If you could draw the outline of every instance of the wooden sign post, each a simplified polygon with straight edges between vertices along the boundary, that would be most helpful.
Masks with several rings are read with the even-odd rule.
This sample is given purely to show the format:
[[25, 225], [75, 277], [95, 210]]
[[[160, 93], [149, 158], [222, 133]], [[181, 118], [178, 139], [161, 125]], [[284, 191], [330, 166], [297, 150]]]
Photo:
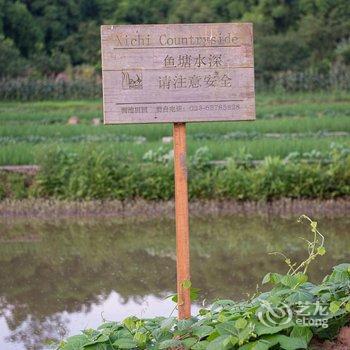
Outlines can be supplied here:
[[159, 25], [106, 25], [101, 27], [104, 124], [152, 123], [173, 123], [175, 195], [178, 311], [179, 319], [189, 318], [191, 314], [190, 291], [185, 282], [190, 280], [189, 222], [186, 154], [186, 122], [255, 120], [254, 70], [252, 25], [248, 23], [225, 23], [223, 24], [181, 24]]
[[191, 315], [190, 288], [184, 288], [183, 281], [190, 281], [190, 259], [189, 236], [189, 221], [188, 198], [187, 170], [186, 157], [186, 123], [174, 123], [173, 130], [174, 154], [175, 193], [176, 242], [177, 270], [177, 283], [178, 305], [178, 314], [180, 319], [189, 318]]

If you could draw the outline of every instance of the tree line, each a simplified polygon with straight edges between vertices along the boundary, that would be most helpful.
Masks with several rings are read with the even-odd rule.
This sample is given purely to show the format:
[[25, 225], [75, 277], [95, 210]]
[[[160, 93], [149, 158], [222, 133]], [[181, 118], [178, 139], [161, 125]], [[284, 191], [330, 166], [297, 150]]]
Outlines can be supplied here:
[[100, 68], [100, 37], [99, 28], [100, 24], [178, 23], [248, 21], [254, 22], [256, 75], [265, 80], [284, 72], [311, 72], [326, 74], [333, 70], [350, 68], [350, 0], [154, 0], [0, 0], [0, 77], [30, 76], [35, 77], [55, 77], [58, 73], [87, 68], [98, 73]]

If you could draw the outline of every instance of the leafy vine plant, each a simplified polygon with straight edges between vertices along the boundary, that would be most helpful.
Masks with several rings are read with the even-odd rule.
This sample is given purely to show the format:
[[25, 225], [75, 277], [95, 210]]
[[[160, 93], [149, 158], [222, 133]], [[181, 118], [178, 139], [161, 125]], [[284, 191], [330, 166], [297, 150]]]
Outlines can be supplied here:
[[[277, 252], [270, 253], [283, 256], [288, 268], [287, 274], [268, 273], [261, 283], [273, 285], [271, 289], [265, 292], [257, 292], [250, 299], [241, 301], [225, 300], [217, 300], [208, 308], [201, 309], [198, 314], [184, 320], [179, 320], [174, 316], [143, 319], [131, 316], [120, 322], [104, 322], [97, 330], [89, 329], [85, 330], [79, 335], [73, 336], [60, 343], [57, 350], [117, 350], [122, 349], [145, 350], [280, 350], [320, 349], [317, 342], [336, 338], [344, 326], [350, 325], [350, 263], [344, 263], [333, 267], [331, 274], [325, 277], [321, 284], [317, 285], [308, 280], [307, 271], [312, 261], [326, 253], [324, 236], [318, 230], [317, 222], [305, 215], [301, 215], [299, 222], [307, 222], [311, 229], [312, 239], [303, 239], [307, 245], [307, 256], [303, 262], [294, 262], [283, 253]], [[191, 300], [198, 299], [198, 289], [193, 288], [190, 281], [182, 281], [182, 287], [190, 290]], [[181, 301], [176, 294], [169, 297], [176, 303]], [[350, 344], [345, 344], [344, 349], [350, 349]]]
[[323, 256], [326, 252], [324, 244], [325, 240], [324, 236], [320, 233], [317, 227], [318, 223], [305, 215], [301, 215], [298, 220], [298, 222], [306, 221], [310, 223], [312, 234], [313, 232], [313, 238], [312, 242], [302, 237], [301, 239], [307, 242], [307, 246], [308, 256], [305, 260], [300, 263], [294, 262], [283, 253], [279, 252], [271, 252], [270, 254], [283, 256], [285, 262], [289, 268], [287, 275], [295, 275], [301, 271], [304, 275], [307, 273], [310, 263], [315, 260], [317, 256]]

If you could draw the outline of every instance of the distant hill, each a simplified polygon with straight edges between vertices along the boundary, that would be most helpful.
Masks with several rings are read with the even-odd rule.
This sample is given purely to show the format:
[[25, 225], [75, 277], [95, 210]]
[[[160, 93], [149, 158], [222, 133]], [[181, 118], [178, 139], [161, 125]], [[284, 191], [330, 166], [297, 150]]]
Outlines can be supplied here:
[[100, 59], [99, 25], [103, 24], [136, 23], [219, 22], [242, 21], [250, 21], [254, 22], [256, 71], [257, 77], [267, 81], [278, 74], [289, 71], [298, 72], [313, 72], [326, 74], [332, 70], [350, 68], [350, 0], [178, 0], [20, 0], [0, 0], [0, 77], [32, 76], [37, 77], [48, 76], [53, 77], [61, 72], [71, 70], [78, 66], [87, 65], [99, 73]]

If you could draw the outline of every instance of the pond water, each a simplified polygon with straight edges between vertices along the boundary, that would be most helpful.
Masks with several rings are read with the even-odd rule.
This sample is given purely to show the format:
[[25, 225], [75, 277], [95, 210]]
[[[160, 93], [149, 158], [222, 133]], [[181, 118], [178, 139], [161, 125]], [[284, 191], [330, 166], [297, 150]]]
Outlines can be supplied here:
[[[147, 317], [158, 315], [169, 316], [175, 305], [165, 297], [175, 292], [175, 241], [174, 222], [170, 219], [147, 221], [104, 219], [88, 219], [50, 220], [0, 219], [0, 350], [49, 349], [48, 343], [53, 340], [57, 341], [86, 328], [96, 327], [104, 320], [121, 320], [130, 314]], [[264, 275], [269, 271], [286, 272], [282, 257], [267, 254], [272, 251], [282, 251], [293, 258], [300, 260], [305, 256], [305, 244], [300, 237], [311, 238], [308, 225], [297, 223], [297, 219], [226, 217], [207, 217], [191, 219], [191, 268], [193, 285], [201, 290], [201, 300], [192, 307], [194, 311], [218, 298], [243, 298], [249, 293], [253, 293]], [[348, 230], [349, 219], [344, 218], [335, 220], [326, 219], [319, 222], [320, 229], [326, 236], [327, 254], [310, 268], [311, 281], [319, 282], [333, 265], [350, 260], [350, 236]]]

